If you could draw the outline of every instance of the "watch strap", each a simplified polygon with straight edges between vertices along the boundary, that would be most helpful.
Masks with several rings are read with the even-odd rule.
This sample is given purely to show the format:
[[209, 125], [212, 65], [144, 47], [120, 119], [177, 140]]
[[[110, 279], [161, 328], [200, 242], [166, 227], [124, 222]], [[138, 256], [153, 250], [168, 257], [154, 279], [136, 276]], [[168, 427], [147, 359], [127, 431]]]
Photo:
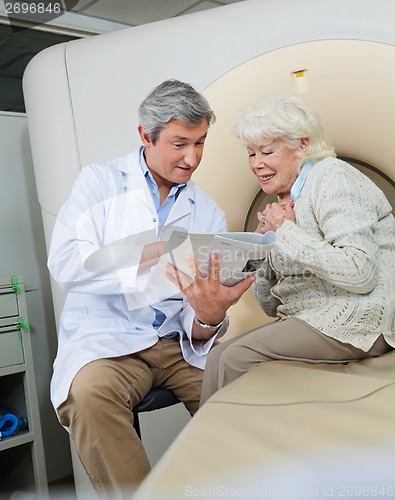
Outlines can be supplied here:
[[194, 319], [195, 323], [202, 328], [208, 330], [216, 330], [222, 326], [222, 325], [225, 321], [226, 317], [219, 323], [216, 325], [211, 325], [204, 323], [201, 321], [195, 316]]

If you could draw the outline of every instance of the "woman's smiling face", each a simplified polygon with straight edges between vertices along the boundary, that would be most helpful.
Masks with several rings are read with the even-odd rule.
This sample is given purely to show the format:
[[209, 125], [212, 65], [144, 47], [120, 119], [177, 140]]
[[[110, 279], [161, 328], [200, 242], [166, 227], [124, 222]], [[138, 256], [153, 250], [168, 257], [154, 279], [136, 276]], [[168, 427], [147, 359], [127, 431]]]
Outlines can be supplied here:
[[308, 143], [308, 139], [301, 139], [299, 144], [295, 149], [291, 149], [288, 142], [283, 139], [278, 139], [268, 144], [262, 145], [248, 145], [247, 150], [249, 158], [249, 164], [251, 170], [257, 178], [262, 189], [265, 193], [277, 195], [281, 199], [289, 196], [291, 188], [295, 181], [299, 173], [300, 158], [304, 156], [300, 154], [307, 149]]

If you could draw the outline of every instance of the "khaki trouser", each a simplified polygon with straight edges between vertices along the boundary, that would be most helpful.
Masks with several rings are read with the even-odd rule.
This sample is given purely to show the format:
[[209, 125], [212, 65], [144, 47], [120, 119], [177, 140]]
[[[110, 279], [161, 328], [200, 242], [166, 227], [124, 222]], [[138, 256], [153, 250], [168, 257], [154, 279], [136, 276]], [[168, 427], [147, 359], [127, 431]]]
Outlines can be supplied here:
[[157, 344], [141, 352], [126, 356], [96, 360], [83, 367], [74, 378], [67, 401], [58, 408], [59, 419], [62, 425], [68, 428], [80, 459], [98, 493], [104, 498], [116, 499], [129, 497], [150, 471], [150, 466], [142, 444], [134, 429], [132, 408], [142, 401], [152, 387], [161, 386], [171, 389], [184, 404], [192, 416], [198, 410], [203, 371], [190, 365], [183, 359], [178, 339], [166, 339], [160, 338]]
[[392, 349], [384, 340], [383, 336], [379, 337], [370, 350], [366, 352], [349, 344], [338, 341], [323, 334], [303, 321], [294, 318], [290, 318], [285, 320], [273, 322], [222, 343], [218, 343], [210, 352], [207, 360], [201, 394], [201, 406], [215, 392], [253, 368], [264, 362], [275, 360], [282, 360], [301, 361], [311, 363], [344, 363], [378, 356]]

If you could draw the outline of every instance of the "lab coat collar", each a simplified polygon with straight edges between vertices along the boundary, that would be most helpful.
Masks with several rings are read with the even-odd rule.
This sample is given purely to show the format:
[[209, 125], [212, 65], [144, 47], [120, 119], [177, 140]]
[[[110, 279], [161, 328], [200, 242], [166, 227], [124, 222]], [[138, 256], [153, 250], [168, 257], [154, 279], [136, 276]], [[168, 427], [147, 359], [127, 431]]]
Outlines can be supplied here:
[[139, 149], [136, 149], [127, 156], [123, 158], [118, 162], [117, 167], [123, 174], [125, 192], [134, 191], [136, 196], [146, 205], [152, 214], [156, 214], [156, 210], [150, 193], [139, 163]]
[[180, 192], [178, 197], [170, 212], [165, 224], [165, 225], [172, 224], [178, 220], [190, 214], [191, 212], [191, 204], [195, 204], [195, 192], [194, 185], [193, 181], [189, 181], [184, 189]]

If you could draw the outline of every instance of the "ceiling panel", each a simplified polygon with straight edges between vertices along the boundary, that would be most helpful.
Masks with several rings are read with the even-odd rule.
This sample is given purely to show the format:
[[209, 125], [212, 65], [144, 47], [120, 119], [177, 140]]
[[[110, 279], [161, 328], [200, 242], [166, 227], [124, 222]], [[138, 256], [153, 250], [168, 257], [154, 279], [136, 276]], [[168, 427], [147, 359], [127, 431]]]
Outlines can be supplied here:
[[149, 23], [181, 15], [208, 9], [238, 2], [244, 0], [137, 0], [84, 0], [77, 3], [73, 11], [86, 15], [129, 25], [134, 26]]
[[185, 12], [182, 14], [188, 14], [201, 11], [211, 9], [209, 8], [214, 8], [219, 6], [217, 2], [207, 1], [197, 2], [193, 7], [190, 8]]
[[99, 0], [90, 6], [84, 13], [102, 18], [110, 19], [116, 22], [125, 22], [131, 25], [137, 25], [144, 24], [175, 16], [186, 9], [192, 6], [194, 0], [172, 0], [168, 2], [153, 0], [111, 0], [111, 4], [106, 0]]

